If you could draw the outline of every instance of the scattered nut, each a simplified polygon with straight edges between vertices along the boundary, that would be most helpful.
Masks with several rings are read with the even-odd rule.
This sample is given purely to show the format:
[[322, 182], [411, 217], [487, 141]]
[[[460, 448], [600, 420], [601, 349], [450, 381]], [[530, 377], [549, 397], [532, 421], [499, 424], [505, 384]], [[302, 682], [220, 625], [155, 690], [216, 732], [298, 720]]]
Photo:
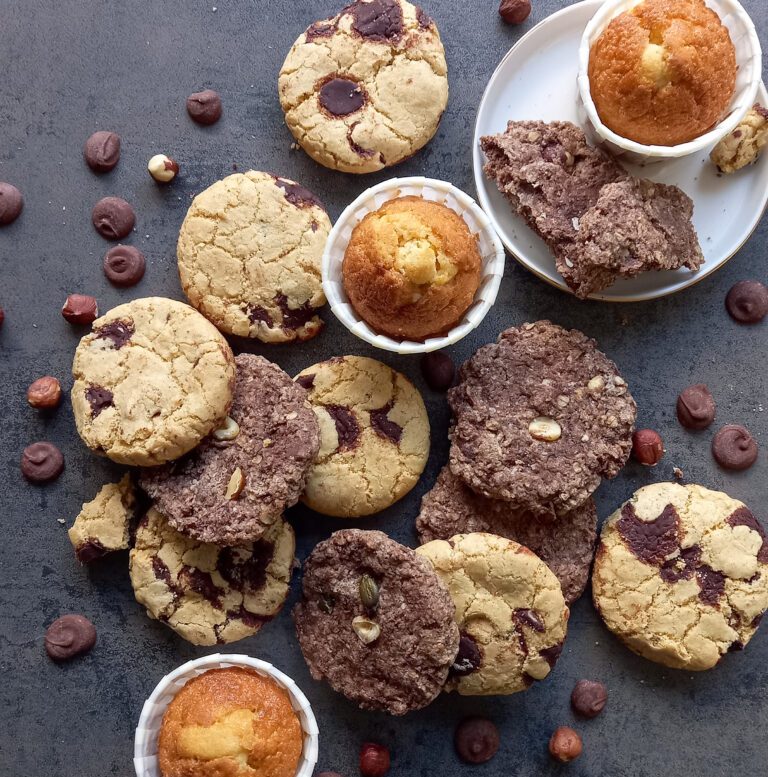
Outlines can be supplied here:
[[70, 324], [84, 325], [92, 323], [98, 316], [98, 307], [96, 299], [92, 296], [79, 294], [69, 294], [62, 309], [62, 315]]
[[673, 470], [674, 477], [678, 479], [683, 479], [684, 477], [684, 472], [678, 467], [674, 467]]
[[388, 772], [390, 768], [390, 757], [389, 750], [382, 745], [374, 743], [365, 743], [361, 746], [359, 767], [362, 777], [384, 777]]
[[594, 718], [602, 712], [606, 705], [608, 697], [606, 686], [602, 683], [597, 681], [583, 679], [578, 681], [575, 685], [571, 697], [571, 706], [576, 713], [587, 718]]
[[359, 587], [359, 592], [361, 601], [364, 607], [369, 609], [373, 609], [378, 605], [380, 593], [378, 584], [370, 575], [365, 574], [360, 578]]
[[648, 466], [654, 466], [661, 460], [664, 454], [664, 448], [662, 439], [658, 433], [650, 429], [642, 429], [635, 432], [632, 439], [632, 453], [635, 459], [641, 464]]
[[506, 23], [511, 24], [520, 24], [528, 17], [531, 11], [531, 0], [501, 0], [499, 10], [499, 14]]
[[560, 425], [553, 419], [542, 417], [536, 417], [529, 425], [528, 430], [530, 435], [535, 439], [542, 441], [553, 442], [560, 439], [562, 432]]
[[0, 327], [1, 327], [3, 323], [5, 318], [5, 314], [3, 308], [0, 308]]
[[352, 622], [352, 626], [356, 634], [363, 644], [367, 645], [376, 641], [379, 637], [381, 633], [381, 629], [378, 624], [362, 616], [356, 616]]
[[240, 432], [240, 428], [236, 421], [228, 416], [225, 421], [223, 426], [213, 432], [213, 437], [219, 441], [230, 441], [236, 439]]
[[27, 401], [33, 407], [41, 409], [50, 409], [58, 406], [61, 400], [61, 387], [59, 382], [55, 377], [49, 376], [45, 376], [34, 381], [27, 389]]
[[169, 183], [175, 178], [179, 171], [179, 166], [177, 162], [164, 154], [157, 154], [150, 159], [147, 166], [149, 172], [155, 181], [162, 183]]
[[485, 763], [491, 760], [499, 750], [500, 742], [500, 737], [498, 729], [494, 723], [486, 718], [476, 717], [471, 717], [463, 720], [457, 727], [454, 734], [454, 745], [458, 756], [465, 763], [476, 765]]
[[242, 492], [245, 486], [245, 477], [242, 472], [241, 468], [237, 467], [231, 476], [225, 493], [225, 498], [229, 500], [237, 499]]
[[603, 390], [605, 386], [605, 382], [602, 376], [599, 375], [594, 377], [588, 382], [587, 387], [590, 393], [595, 394], [599, 393]]
[[582, 740], [578, 733], [570, 727], [564, 726], [556, 729], [551, 738], [549, 744], [549, 751], [553, 758], [563, 763], [567, 763], [574, 760], [582, 754]]

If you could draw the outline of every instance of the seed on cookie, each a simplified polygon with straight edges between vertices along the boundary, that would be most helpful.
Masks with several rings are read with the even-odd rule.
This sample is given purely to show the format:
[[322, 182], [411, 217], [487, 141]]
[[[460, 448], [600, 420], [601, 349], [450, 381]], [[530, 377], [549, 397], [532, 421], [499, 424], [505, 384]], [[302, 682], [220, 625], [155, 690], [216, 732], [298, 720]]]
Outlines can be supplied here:
[[543, 417], [536, 417], [529, 425], [528, 430], [530, 435], [535, 439], [543, 441], [552, 442], [559, 440], [562, 434], [562, 430], [559, 424], [554, 419]]
[[225, 494], [225, 498], [229, 500], [237, 499], [244, 490], [246, 483], [245, 477], [241, 469], [238, 466], [232, 474], [228, 482]]
[[221, 427], [213, 432], [213, 437], [219, 441], [231, 441], [237, 438], [240, 432], [240, 427], [234, 419], [228, 416]]
[[360, 640], [363, 644], [368, 645], [378, 640], [381, 634], [381, 628], [379, 624], [363, 616], [356, 616], [352, 621], [352, 627]]

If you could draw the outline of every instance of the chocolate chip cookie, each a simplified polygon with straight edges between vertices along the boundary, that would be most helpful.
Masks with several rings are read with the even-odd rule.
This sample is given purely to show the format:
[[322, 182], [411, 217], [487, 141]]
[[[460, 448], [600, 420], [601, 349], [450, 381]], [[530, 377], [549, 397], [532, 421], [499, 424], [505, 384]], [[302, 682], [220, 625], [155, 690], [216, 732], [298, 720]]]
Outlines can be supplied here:
[[416, 552], [430, 561], [450, 592], [456, 608], [456, 618], [463, 640], [446, 685], [446, 690], [455, 690], [464, 695], [504, 695], [526, 690], [533, 682], [547, 677], [558, 659], [566, 635], [569, 610], [565, 603], [559, 582], [551, 570], [529, 549], [511, 540], [485, 533], [472, 533], [456, 536], [447, 541], [436, 540], [420, 547]]
[[326, 167], [350, 173], [368, 173], [396, 164], [420, 150], [434, 135], [448, 100], [447, 68], [443, 46], [435, 23], [419, 8], [404, 0], [355, 0], [334, 17], [313, 23], [295, 42], [281, 69], [278, 84], [280, 100], [288, 126], [298, 142], [313, 159]]
[[724, 494], [695, 485], [660, 483], [641, 488], [605, 522], [598, 548], [592, 582], [594, 602], [609, 629], [635, 653], [669, 667], [692, 670], [706, 670], [716, 665], [726, 652], [743, 649], [754, 634], [768, 605], [768, 540], [761, 524], [744, 504]]
[[231, 175], [217, 182], [194, 198], [181, 228], [177, 248], [178, 266], [182, 286], [190, 302], [222, 331], [271, 343], [302, 341], [313, 337], [324, 327], [317, 310], [326, 303], [321, 284], [321, 258], [332, 225], [317, 196], [297, 183], [262, 172], [250, 171]]
[[257, 541], [237, 547], [223, 547], [199, 542], [177, 532], [157, 509], [152, 507], [137, 529], [135, 545], [130, 554], [130, 576], [137, 601], [146, 607], [148, 615], [165, 623], [189, 642], [200, 646], [229, 643], [253, 635], [279, 612], [287, 596], [294, 561], [295, 541], [292, 527], [280, 519]]
[[429, 455], [430, 431], [428, 416], [420, 393], [406, 377], [378, 361], [363, 357], [336, 357], [307, 368], [295, 380], [305, 388], [320, 425], [321, 445], [317, 460], [310, 471], [302, 500], [311, 508], [326, 515], [348, 518], [366, 516], [380, 511], [396, 502], [412, 489], [420, 477]]
[[204, 317], [185, 304], [166, 298], [153, 297], [136, 300], [119, 306], [93, 322], [92, 332], [82, 338], [76, 350], [73, 365], [72, 403], [78, 432], [88, 447], [120, 463], [144, 466], [154, 466], [181, 457], [222, 424], [230, 407], [235, 379], [234, 356], [225, 339]]
[[228, 545], [256, 540], [283, 515], [284, 510], [296, 503], [304, 488], [308, 472], [319, 449], [320, 435], [317, 420], [307, 401], [307, 393], [277, 366], [260, 356], [243, 354], [236, 357], [237, 377], [233, 404], [227, 422], [184, 458], [163, 467], [144, 470], [140, 483], [174, 528], [200, 541]]
[[459, 636], [450, 595], [427, 561], [380, 532], [351, 529], [337, 532], [314, 549], [304, 565], [303, 597], [293, 612], [300, 646], [313, 677], [326, 680], [333, 689], [359, 704], [362, 709], [383, 710], [398, 716], [426, 706], [440, 693], [458, 649]]
[[447, 394], [456, 419], [451, 435], [450, 469], [475, 491], [487, 497], [504, 500], [535, 512], [550, 510], [561, 514], [584, 504], [603, 478], [615, 477], [628, 458], [636, 413], [635, 403], [615, 364], [596, 348], [596, 343], [577, 330], [566, 330], [545, 320], [502, 331], [496, 343], [482, 347], [460, 370], [460, 383]]
[[589, 498], [583, 505], [561, 516], [553, 514], [538, 514], [516, 508], [507, 502], [485, 498], [471, 490], [446, 466], [440, 473], [434, 486], [422, 499], [421, 510], [416, 522], [420, 542], [424, 544], [438, 539], [447, 540], [456, 535], [479, 532], [491, 534], [515, 541], [527, 547], [543, 560], [559, 579], [566, 603], [570, 605], [581, 596], [588, 580], [596, 542], [597, 514], [594, 501]]

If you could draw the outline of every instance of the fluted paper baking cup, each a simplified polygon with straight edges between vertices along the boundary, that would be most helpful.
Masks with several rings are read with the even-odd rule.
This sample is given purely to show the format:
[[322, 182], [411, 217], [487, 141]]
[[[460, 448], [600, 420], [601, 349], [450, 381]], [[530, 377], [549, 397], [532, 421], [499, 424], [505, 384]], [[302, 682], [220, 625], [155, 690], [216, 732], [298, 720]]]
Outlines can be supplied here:
[[638, 5], [642, 0], [607, 0], [598, 10], [585, 29], [579, 50], [579, 73], [578, 77], [579, 111], [584, 127], [593, 142], [606, 145], [614, 154], [629, 162], [650, 163], [686, 156], [703, 150], [714, 145], [737, 126], [755, 102], [762, 75], [762, 55], [760, 43], [752, 20], [737, 0], [706, 0], [706, 4], [716, 12], [728, 30], [736, 52], [737, 72], [735, 90], [727, 115], [710, 131], [691, 141], [673, 146], [644, 145], [622, 137], [602, 124], [591, 96], [588, 73], [588, 66], [591, 47], [613, 18]]
[[[401, 354], [425, 353], [443, 348], [456, 343], [479, 325], [495, 301], [504, 271], [505, 257], [504, 249], [489, 219], [473, 199], [448, 182], [420, 177], [408, 177], [392, 179], [372, 187], [359, 196], [342, 214], [331, 231], [324, 253], [322, 264], [323, 289], [334, 314], [348, 330], [365, 341], [381, 349]], [[357, 315], [344, 290], [342, 276], [342, 263], [353, 229], [368, 213], [378, 210], [386, 201], [405, 196], [416, 196], [445, 205], [461, 216], [477, 239], [482, 262], [480, 282], [473, 302], [458, 324], [443, 336], [429, 338], [422, 341], [398, 340], [378, 333]]]
[[161, 777], [157, 755], [158, 737], [164, 713], [172, 699], [188, 681], [212, 669], [234, 667], [249, 667], [260, 674], [271, 678], [287, 691], [293, 708], [299, 718], [304, 736], [303, 747], [296, 777], [311, 777], [318, 758], [318, 745], [319, 733], [315, 717], [307, 699], [292, 679], [267, 662], [243, 655], [231, 654], [215, 654], [187, 662], [163, 678], [144, 704], [136, 731], [134, 747], [134, 766], [137, 777]]

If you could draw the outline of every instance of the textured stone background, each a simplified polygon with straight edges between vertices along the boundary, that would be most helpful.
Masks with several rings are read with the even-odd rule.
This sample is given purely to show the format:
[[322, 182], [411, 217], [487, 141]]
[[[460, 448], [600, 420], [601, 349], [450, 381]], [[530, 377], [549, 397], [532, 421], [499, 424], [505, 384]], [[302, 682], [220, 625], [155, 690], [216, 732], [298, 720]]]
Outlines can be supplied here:
[[[132, 597], [124, 553], [86, 570], [76, 566], [63, 526], [117, 469], [89, 454], [78, 439], [68, 404], [48, 417], [25, 406], [25, 387], [41, 374], [57, 374], [68, 389], [72, 354], [81, 332], [64, 322], [59, 311], [67, 292], [95, 294], [103, 311], [130, 298], [155, 294], [181, 298], [175, 263], [175, 239], [191, 195], [238, 167], [264, 169], [294, 178], [320, 194], [334, 218], [363, 189], [392, 175], [391, 171], [360, 179], [324, 170], [292, 147], [275, 92], [278, 69], [291, 43], [310, 22], [336, 11], [333, 0], [166, 0], [159, 2], [0, 0], [0, 179], [17, 183], [27, 199], [23, 217], [0, 233], [0, 303], [7, 311], [0, 344], [0, 773], [9, 777], [132, 775], [133, 734], [141, 706], [159, 678], [182, 662], [210, 651], [188, 645], [161, 624], [149, 621]], [[683, 773], [709, 777], [762, 773], [768, 756], [768, 743], [761, 729], [768, 721], [768, 626], [742, 655], [729, 656], [718, 669], [699, 676], [665, 670], [630, 654], [603, 629], [587, 597], [574, 606], [565, 652], [552, 679], [510, 699], [440, 698], [431, 708], [403, 719], [364, 713], [310, 678], [295, 641], [289, 614], [299, 581], [283, 614], [259, 635], [232, 648], [271, 661], [294, 677], [312, 701], [322, 731], [320, 767], [354, 777], [359, 743], [372, 737], [392, 747], [395, 775], [465, 774], [451, 747], [454, 724], [466, 714], [490, 715], [501, 727], [503, 747], [494, 762], [471, 770], [476, 775], [554, 775], [561, 771], [548, 760], [545, 743], [556, 725], [573, 723], [567, 699], [576, 678], [602, 678], [611, 690], [604, 716], [578, 726], [585, 740], [585, 755], [567, 770], [572, 776], [653, 777]], [[586, 332], [617, 362], [639, 403], [639, 423], [659, 429], [669, 453], [651, 473], [634, 465], [596, 494], [602, 518], [645, 482], [670, 478], [676, 464], [692, 482], [727, 490], [768, 519], [765, 451], [752, 471], [735, 476], [718, 469], [709, 455], [710, 430], [696, 435], [681, 430], [674, 417], [674, 397], [689, 382], [708, 382], [719, 404], [718, 422], [744, 422], [760, 440], [768, 439], [765, 354], [767, 324], [750, 329], [735, 325], [722, 309], [726, 290], [739, 279], [765, 276], [766, 219], [742, 251], [715, 275], [675, 297], [629, 306], [578, 302], [537, 280], [510, 258], [499, 300], [481, 328], [452, 351], [459, 362], [507, 326], [545, 317]], [[519, 29], [499, 23], [496, 0], [424, 0], [425, 9], [437, 18], [447, 48], [451, 77], [451, 102], [436, 137], [426, 150], [394, 171], [443, 178], [474, 194], [470, 157], [472, 127], [483, 87], [499, 59], [523, 32], [567, 2], [535, 0], [532, 17]], [[423, 386], [416, 357], [392, 358], [350, 337], [330, 316], [324, 335], [306, 345], [272, 348], [239, 342], [234, 345], [266, 354], [292, 374], [325, 356], [348, 353], [375, 355], [407, 373], [424, 392], [433, 426], [433, 447], [428, 469], [416, 490], [400, 504], [364, 524], [414, 544], [413, 521], [421, 497], [447, 456], [445, 400]], [[121, 195], [136, 205], [138, 227], [131, 239], [148, 256], [148, 272], [139, 287], [121, 291], [107, 284], [100, 267], [107, 246], [88, 223], [92, 204], [105, 194]], [[96, 623], [100, 640], [92, 654], [65, 667], [48, 662], [41, 643], [46, 625], [62, 613], [82, 612]], [[49, 438], [63, 449], [68, 467], [58, 482], [39, 489], [23, 483], [17, 463], [26, 443]], [[122, 161], [112, 175], [94, 176], [82, 162], [82, 143], [97, 128], [114, 129], [123, 137]], [[210, 130], [193, 125], [184, 112], [186, 94], [210, 86], [222, 92], [224, 119]], [[320, 539], [346, 524], [295, 509], [291, 517], [299, 535], [298, 556], [303, 559]], [[179, 159], [183, 174], [172, 186], [159, 189], [145, 172], [146, 160], [159, 150]], [[764, 0], [743, 0], [755, 20], [764, 45], [768, 45], [768, 20]]]

